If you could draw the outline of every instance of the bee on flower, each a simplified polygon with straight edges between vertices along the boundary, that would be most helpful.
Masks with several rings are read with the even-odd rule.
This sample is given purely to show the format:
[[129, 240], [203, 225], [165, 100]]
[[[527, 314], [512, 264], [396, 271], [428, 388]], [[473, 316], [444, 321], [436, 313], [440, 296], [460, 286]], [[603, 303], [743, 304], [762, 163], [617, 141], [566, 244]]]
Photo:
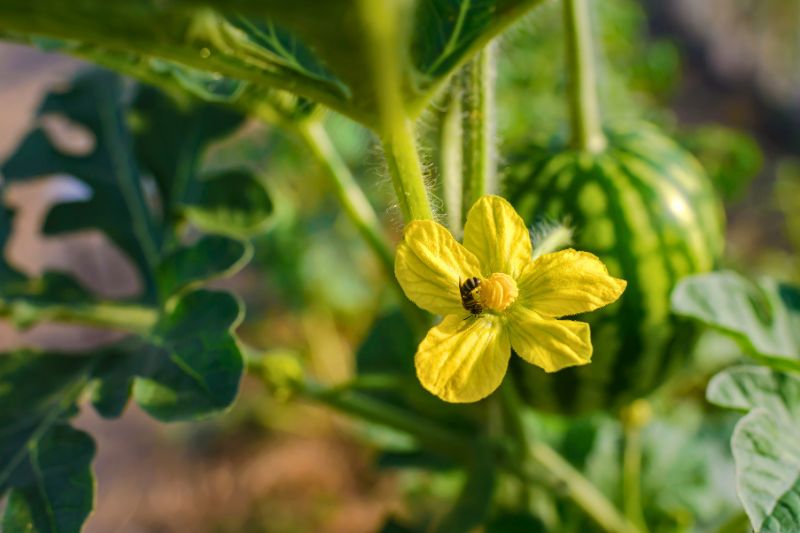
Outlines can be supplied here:
[[471, 207], [465, 224], [463, 244], [458, 243], [445, 227], [431, 220], [415, 220], [407, 225], [396, 255], [395, 274], [406, 295], [421, 308], [443, 317], [442, 321], [430, 330], [414, 355], [418, 379], [428, 391], [448, 402], [474, 402], [488, 396], [500, 385], [508, 367], [512, 349], [524, 360], [549, 372], [590, 362], [592, 354], [589, 324], [560, 318], [594, 310], [614, 302], [624, 291], [627, 282], [610, 276], [600, 260], [592, 254], [569, 249], [532, 258], [532, 244], [524, 222], [507, 201], [497, 196], [483, 196]]

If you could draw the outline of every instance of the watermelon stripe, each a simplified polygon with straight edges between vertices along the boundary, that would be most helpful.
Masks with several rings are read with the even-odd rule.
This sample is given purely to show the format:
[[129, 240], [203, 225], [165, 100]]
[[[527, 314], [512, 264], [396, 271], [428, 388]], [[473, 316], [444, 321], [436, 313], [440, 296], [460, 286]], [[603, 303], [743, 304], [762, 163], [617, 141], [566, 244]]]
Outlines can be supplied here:
[[523, 392], [537, 406], [567, 412], [612, 408], [648, 392], [685, 360], [696, 334], [669, 313], [669, 296], [675, 282], [683, 276], [710, 268], [721, 250], [721, 210], [712, 188], [695, 159], [650, 126], [633, 131], [609, 132], [609, 147], [604, 153], [594, 156], [569, 150], [554, 154], [551, 161], [537, 166], [539, 172], [515, 183], [528, 183], [526, 191], [518, 191], [516, 204], [526, 207], [521, 212], [529, 221], [536, 215], [546, 214], [558, 219], [570, 217], [576, 229], [576, 248], [596, 253], [607, 264], [613, 273], [628, 280], [628, 288], [620, 301], [606, 308], [577, 318], [591, 323], [595, 355], [592, 364], [549, 375], [527, 364], [516, 362], [512, 368], [520, 378]]
[[[658, 195], [653, 187], [648, 187], [644, 180], [640, 180], [638, 175], [634, 175], [621, 160], [617, 167], [622, 174], [628, 177], [628, 182], [631, 187], [638, 191], [645, 209], [648, 213], [652, 227], [658, 227], [659, 215], [655, 210], [655, 206], [658, 205]], [[641, 357], [636, 374], [644, 388], [655, 380], [659, 369], [664, 365], [662, 359], [666, 357], [666, 353], [661, 352], [658, 357]], [[672, 258], [671, 254], [664, 253], [659, 255], [667, 278], [668, 287], [673, 287], [679, 277], [672, 263]], [[667, 250], [671, 248], [667, 243], [664, 233], [656, 230], [655, 234], [661, 250]], [[684, 246], [681, 250], [691, 264], [695, 261]], [[668, 294], [661, 294], [665, 299], [664, 303], [667, 315], [669, 314]], [[645, 337], [644, 344], [649, 345], [653, 344], [653, 339]], [[645, 350], [653, 349], [658, 350], [658, 346], [652, 347], [648, 346]], [[664, 318], [658, 320], [663, 323]]]

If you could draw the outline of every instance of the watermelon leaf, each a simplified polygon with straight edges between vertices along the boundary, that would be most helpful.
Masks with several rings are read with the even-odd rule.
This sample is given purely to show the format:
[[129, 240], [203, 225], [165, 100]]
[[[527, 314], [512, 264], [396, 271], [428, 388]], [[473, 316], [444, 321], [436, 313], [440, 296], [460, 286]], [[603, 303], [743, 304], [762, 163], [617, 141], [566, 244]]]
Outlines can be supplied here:
[[752, 356], [777, 369], [800, 371], [800, 289], [768, 278], [763, 279], [755, 285], [732, 271], [725, 271], [685, 278], [676, 288], [672, 296], [672, 307], [677, 314], [693, 318], [736, 338]]
[[95, 451], [94, 442], [88, 435], [65, 424], [59, 424], [52, 427], [39, 438], [29, 443], [23, 467], [25, 472], [17, 476], [26, 480], [17, 482], [11, 492], [2, 523], [4, 531], [8, 533], [21, 533], [31, 531], [61, 533], [81, 531], [83, 523], [93, 508], [95, 487], [91, 466]]
[[252, 258], [252, 247], [248, 242], [215, 235], [210, 235], [201, 238], [194, 244], [182, 247], [170, 254], [164, 256], [160, 263], [157, 277], [159, 284], [160, 293], [166, 298], [190, 286], [218, 277], [225, 277], [232, 273], [240, 270]]
[[726, 370], [716, 375], [708, 385], [707, 399], [716, 405], [747, 412], [735, 428], [731, 443], [737, 470], [737, 489], [755, 532], [786, 533], [797, 531], [800, 521], [800, 410], [800, 380], [797, 376], [763, 367], [741, 366]]
[[59, 234], [93, 228], [101, 228], [111, 240], [129, 256], [143, 275], [145, 286], [150, 290], [155, 284], [148, 274], [157, 261], [158, 250], [163, 237], [150, 212], [138, 176], [137, 166], [133, 152], [128, 148], [132, 142], [124, 121], [123, 90], [122, 79], [105, 71], [92, 71], [76, 78], [68, 92], [47, 94], [38, 111], [38, 117], [48, 114], [58, 114], [86, 128], [94, 137], [94, 147], [88, 155], [76, 155], [65, 152], [54, 143], [43, 128], [38, 127], [31, 132], [0, 169], [9, 183], [37, 178], [58, 173], [71, 175], [91, 187], [92, 196], [86, 200], [57, 205], [50, 212], [45, 223], [45, 233]]
[[238, 301], [228, 293], [199, 290], [182, 297], [173, 308], [161, 318], [147, 339], [149, 346], [137, 356], [141, 365], [133, 389], [133, 395], [140, 406], [157, 419], [167, 421], [203, 418], [228, 408], [235, 398], [244, 369], [243, 357], [231, 332], [241, 321], [242, 312]]
[[66, 422], [76, 412], [75, 402], [88, 381], [94, 361], [92, 357], [66, 357], [23, 353], [0, 355], [0, 457], [4, 458], [0, 466], [0, 495], [11, 491], [3, 522], [3, 530], [8, 532], [27, 531], [77, 532], [93, 507], [94, 489], [90, 466], [94, 453], [94, 444], [87, 435], [70, 427]]
[[436, 0], [368, 2], [353, 0], [284, 2], [280, 0], [197, 1], [187, 0], [158, 5], [143, 0], [121, 3], [88, 0], [78, 8], [47, 0], [7, 0], [0, 7], [6, 37], [26, 42], [39, 42], [45, 36], [49, 47], [56, 46], [63, 50], [151, 82], [167, 77], [194, 93], [215, 101], [236, 102], [248, 85], [260, 90], [279, 89], [321, 103], [369, 126], [377, 125], [383, 91], [376, 91], [383, 66], [377, 66], [375, 52], [382, 49], [400, 76], [396, 84], [412, 114], [420, 114], [447, 76], [492, 39], [541, 0]]
[[[93, 505], [94, 483], [90, 468], [95, 446], [89, 437], [67, 425], [83, 392], [91, 389], [94, 408], [104, 417], [120, 416], [131, 396], [153, 417], [167, 421], [203, 418], [228, 408], [235, 398], [244, 367], [243, 358], [232, 331], [241, 320], [240, 304], [231, 294], [196, 289], [198, 285], [214, 277], [230, 275], [241, 269], [252, 254], [250, 243], [225, 236], [207, 235], [187, 245], [183, 225], [185, 205], [203, 198], [204, 184], [199, 183], [200, 161], [207, 145], [242, 124], [242, 115], [189, 99], [174, 100], [150, 89], [127, 86], [115, 74], [95, 71], [80, 75], [66, 92], [47, 95], [38, 114], [57, 113], [94, 135], [93, 147], [85, 154], [69, 153], [38, 126], [1, 167], [9, 183], [52, 174], [70, 174], [88, 185], [93, 195], [86, 201], [56, 205], [44, 222], [47, 234], [98, 228], [131, 258], [146, 282], [146, 292], [135, 302], [99, 302], [70, 276], [51, 272], [30, 280], [0, 258], [0, 314], [23, 326], [44, 321], [89, 317], [132, 334], [118, 344], [80, 355], [21, 353], [0, 357], [0, 495], [9, 493], [3, 525], [4, 531], [79, 531]], [[262, 185], [246, 175], [247, 189], [225, 196], [230, 222], [263, 220], [272, 204]], [[11, 233], [11, 212], [0, 205], [0, 251]]]
[[245, 237], [263, 231], [267, 225], [273, 212], [273, 201], [262, 185], [251, 173], [241, 170], [231, 170], [210, 175], [195, 181], [191, 196], [181, 206], [186, 217], [205, 232]]

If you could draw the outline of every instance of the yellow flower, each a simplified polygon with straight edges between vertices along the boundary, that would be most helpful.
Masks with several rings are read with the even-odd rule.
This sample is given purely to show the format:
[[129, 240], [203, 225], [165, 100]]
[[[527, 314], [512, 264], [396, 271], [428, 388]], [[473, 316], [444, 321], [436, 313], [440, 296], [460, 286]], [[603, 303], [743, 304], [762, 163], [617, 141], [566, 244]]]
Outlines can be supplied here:
[[552, 373], [566, 367], [590, 363], [592, 353], [589, 327], [587, 323], [556, 318], [592, 311], [617, 300], [627, 286], [625, 281], [611, 277], [600, 260], [592, 254], [570, 249], [543, 255], [533, 261], [529, 233], [523, 221], [506, 200], [496, 196], [484, 196], [470, 209], [464, 229], [464, 243], [460, 245], [444, 227], [434, 221], [413, 221], [405, 228], [403, 240], [397, 250], [395, 273], [406, 295], [421, 308], [444, 317], [442, 321], [428, 332], [414, 357], [418, 378], [428, 391], [448, 402], [474, 402], [486, 397], [499, 386], [507, 370], [512, 349], [526, 361]]

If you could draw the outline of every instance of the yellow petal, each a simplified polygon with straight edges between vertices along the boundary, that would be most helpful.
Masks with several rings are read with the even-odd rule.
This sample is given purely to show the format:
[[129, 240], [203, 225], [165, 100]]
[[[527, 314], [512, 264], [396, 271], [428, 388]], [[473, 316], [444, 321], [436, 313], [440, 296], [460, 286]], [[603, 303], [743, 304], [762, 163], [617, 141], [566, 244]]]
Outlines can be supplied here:
[[471, 317], [466, 319], [450, 315], [430, 331], [420, 345], [415, 357], [415, 363], [418, 377], [424, 388], [445, 401], [456, 403], [475, 402], [487, 396], [499, 386], [507, 370], [510, 354], [510, 348], [508, 336], [498, 317], [494, 316]]
[[477, 258], [456, 241], [444, 227], [432, 221], [413, 221], [405, 227], [403, 240], [398, 247], [395, 262], [395, 275], [408, 298], [420, 307], [433, 313], [442, 315], [457, 314], [463, 316], [466, 312], [462, 305], [459, 289], [461, 282], [471, 277], [480, 275], [480, 268]]
[[481, 264], [483, 276], [487, 277], [495, 272], [505, 273], [516, 279], [527, 264], [531, 262], [532, 250], [529, 232], [523, 220], [506, 200], [500, 197], [488, 195], [482, 197], [473, 205], [468, 214], [464, 229], [464, 246], [476, 255]]
[[541, 256], [527, 266], [518, 280], [519, 304], [535, 311], [545, 317], [559, 317], [588, 312], [612, 303], [620, 297], [626, 286], [626, 281], [609, 276], [605, 266], [597, 257], [590, 253], [569, 249]]
[[590, 337], [590, 329], [588, 324], [576, 321], [547, 319], [528, 309], [516, 307], [508, 320], [508, 329], [512, 348], [525, 360], [542, 368], [547, 372], [554, 372], [567, 367], [586, 364], [590, 362], [593, 350]]

